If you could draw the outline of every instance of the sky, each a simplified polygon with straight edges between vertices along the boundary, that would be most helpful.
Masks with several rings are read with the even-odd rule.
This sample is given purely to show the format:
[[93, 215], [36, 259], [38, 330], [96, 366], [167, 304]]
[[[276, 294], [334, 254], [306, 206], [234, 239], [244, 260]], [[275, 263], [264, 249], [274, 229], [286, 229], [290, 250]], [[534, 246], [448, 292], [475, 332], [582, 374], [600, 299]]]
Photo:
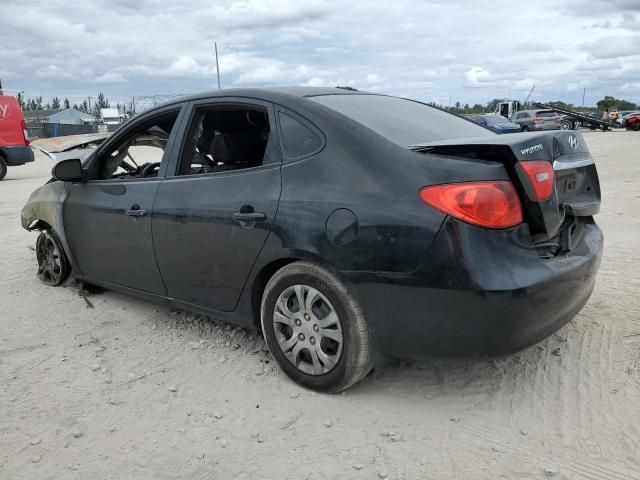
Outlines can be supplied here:
[[218, 42], [222, 88], [280, 85], [346, 86], [441, 103], [484, 104], [494, 98], [524, 99], [535, 84], [534, 101], [561, 100], [581, 106], [584, 88], [586, 107], [607, 95], [640, 103], [640, 0], [458, 0], [436, 1], [402, 0], [385, 1], [271, 0], [85, 0], [77, 3], [66, 0], [3, 0], [0, 9], [0, 77], [6, 90], [24, 91], [26, 96], [68, 97], [73, 103], [102, 90], [110, 99], [125, 101], [134, 96], [192, 93], [217, 88], [213, 41]]

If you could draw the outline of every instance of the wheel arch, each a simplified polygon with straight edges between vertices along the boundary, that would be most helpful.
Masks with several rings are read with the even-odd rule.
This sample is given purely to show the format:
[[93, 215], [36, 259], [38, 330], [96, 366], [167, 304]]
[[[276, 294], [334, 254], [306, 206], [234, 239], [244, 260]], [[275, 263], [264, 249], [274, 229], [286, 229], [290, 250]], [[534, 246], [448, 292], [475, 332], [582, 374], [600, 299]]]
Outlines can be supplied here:
[[263, 294], [267, 284], [274, 274], [282, 268], [292, 263], [303, 260], [301, 258], [293, 257], [287, 257], [274, 260], [264, 265], [254, 277], [251, 292], [251, 308], [253, 323], [256, 328], [260, 329], [261, 321], [261, 303]]
[[328, 271], [335, 276], [341, 281], [345, 281], [340, 271], [320, 257], [316, 255], [311, 255], [307, 252], [296, 252], [300, 254], [274, 259], [263, 265], [253, 279], [251, 291], [251, 310], [253, 325], [260, 330], [261, 320], [261, 307], [262, 297], [267, 284], [274, 274], [284, 267], [295, 262], [304, 262], [313, 264]]
[[36, 231], [51, 230], [57, 236], [58, 236], [54, 229], [53, 228], [49, 223], [44, 220], [37, 218], [36, 218], [27, 226], [26, 230], [29, 231], [33, 231], [38, 230]]

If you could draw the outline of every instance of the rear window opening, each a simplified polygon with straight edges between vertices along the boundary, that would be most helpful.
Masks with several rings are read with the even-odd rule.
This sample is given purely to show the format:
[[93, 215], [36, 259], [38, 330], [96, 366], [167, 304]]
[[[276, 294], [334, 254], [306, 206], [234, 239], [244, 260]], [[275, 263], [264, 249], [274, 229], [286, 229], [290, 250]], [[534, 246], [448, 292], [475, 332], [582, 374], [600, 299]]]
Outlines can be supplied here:
[[546, 118], [551, 118], [559, 116], [559, 115], [557, 112], [553, 111], [540, 111], [535, 113], [537, 117]]
[[191, 175], [215, 173], [255, 167], [262, 165], [269, 140], [271, 135], [269, 118], [266, 110], [252, 107], [236, 106], [226, 106], [222, 107], [204, 107], [197, 110], [192, 120], [187, 137], [187, 141], [181, 159], [179, 175]]
[[469, 120], [417, 101], [388, 96], [371, 94], [350, 94], [348, 95], [324, 95], [307, 98], [335, 110], [392, 141], [406, 147], [413, 145], [456, 138], [462, 138], [484, 136], [491, 136], [495, 134]]

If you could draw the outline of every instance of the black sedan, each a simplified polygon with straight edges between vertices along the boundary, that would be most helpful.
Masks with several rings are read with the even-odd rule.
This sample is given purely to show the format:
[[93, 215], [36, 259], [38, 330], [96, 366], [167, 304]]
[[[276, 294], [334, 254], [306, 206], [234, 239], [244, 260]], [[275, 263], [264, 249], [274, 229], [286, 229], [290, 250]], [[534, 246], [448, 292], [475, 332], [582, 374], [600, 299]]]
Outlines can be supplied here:
[[434, 354], [502, 354], [522, 349], [550, 335], [577, 314], [592, 293], [604, 239], [592, 216], [599, 211], [600, 192], [596, 167], [581, 135], [561, 131], [500, 136], [464, 119], [416, 101], [338, 88], [276, 88], [227, 90], [181, 98], [145, 112], [121, 128], [81, 162], [70, 152], [53, 167], [53, 179], [33, 193], [22, 212], [22, 227], [41, 232], [37, 240], [38, 275], [46, 284], [60, 285], [71, 272], [81, 281], [159, 301], [263, 331], [270, 352], [287, 375], [308, 388], [330, 392], [341, 391], [363, 378], [380, 358], [418, 358]]

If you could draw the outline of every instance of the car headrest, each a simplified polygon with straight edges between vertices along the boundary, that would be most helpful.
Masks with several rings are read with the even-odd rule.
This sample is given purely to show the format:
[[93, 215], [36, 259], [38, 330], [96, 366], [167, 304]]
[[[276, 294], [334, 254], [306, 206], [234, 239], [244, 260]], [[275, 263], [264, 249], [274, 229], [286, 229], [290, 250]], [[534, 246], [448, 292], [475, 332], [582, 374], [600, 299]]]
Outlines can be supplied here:
[[226, 164], [231, 163], [232, 159], [231, 151], [232, 149], [232, 140], [229, 135], [219, 132], [215, 134], [215, 135], [211, 143], [210, 149], [210, 153], [212, 157], [215, 162], [221, 162]]

